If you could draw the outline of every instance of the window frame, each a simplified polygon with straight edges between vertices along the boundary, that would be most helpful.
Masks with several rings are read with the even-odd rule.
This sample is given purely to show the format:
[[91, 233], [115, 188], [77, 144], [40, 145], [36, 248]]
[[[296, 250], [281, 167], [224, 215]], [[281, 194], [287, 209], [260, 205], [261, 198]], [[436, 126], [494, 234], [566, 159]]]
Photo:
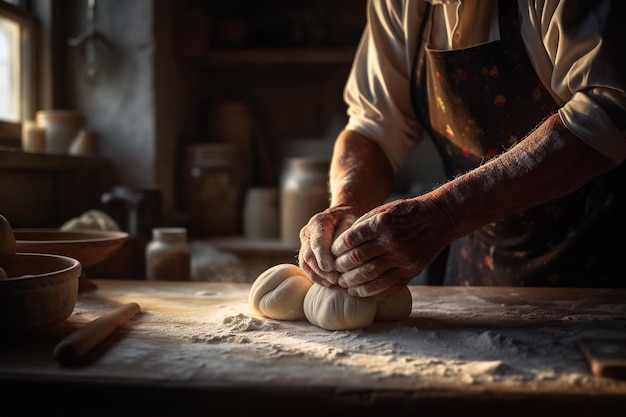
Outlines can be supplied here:
[[0, 144], [12, 147], [21, 147], [21, 131], [22, 121], [33, 119], [37, 106], [37, 63], [38, 35], [39, 29], [37, 16], [22, 7], [0, 0], [0, 16], [11, 20], [17, 23], [20, 28], [20, 44], [21, 51], [20, 56], [21, 60], [20, 65], [21, 73], [20, 98], [21, 96], [20, 122], [12, 122], [4, 120], [0, 120]]

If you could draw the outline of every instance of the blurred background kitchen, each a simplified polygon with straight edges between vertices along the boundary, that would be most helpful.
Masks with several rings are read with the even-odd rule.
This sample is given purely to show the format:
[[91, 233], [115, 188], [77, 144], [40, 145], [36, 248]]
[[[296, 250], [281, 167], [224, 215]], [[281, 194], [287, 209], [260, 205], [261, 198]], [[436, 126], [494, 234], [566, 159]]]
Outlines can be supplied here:
[[[110, 215], [131, 238], [115, 256], [89, 271], [90, 277], [145, 278], [143, 251], [155, 226], [185, 226], [192, 249], [192, 280], [253, 281], [259, 272], [276, 263], [296, 262], [298, 217], [319, 206], [319, 183], [323, 186], [333, 141], [347, 120], [342, 91], [365, 21], [365, 0], [232, 1], [166, 0], [0, 0], [0, 211], [15, 228], [55, 228], [94, 208]], [[430, 189], [443, 178], [438, 158], [428, 141], [411, 154], [396, 183], [392, 198], [413, 195]]]

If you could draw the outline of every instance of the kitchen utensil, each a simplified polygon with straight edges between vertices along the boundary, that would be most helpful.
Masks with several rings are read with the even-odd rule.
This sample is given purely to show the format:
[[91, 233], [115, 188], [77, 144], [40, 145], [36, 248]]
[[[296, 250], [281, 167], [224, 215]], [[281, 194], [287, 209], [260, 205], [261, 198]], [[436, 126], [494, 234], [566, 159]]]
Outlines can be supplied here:
[[128, 240], [128, 233], [119, 231], [89, 231], [85, 230], [75, 231], [64, 231], [57, 229], [19, 229], [12, 229], [17, 243], [17, 252], [24, 253], [43, 253], [60, 255], [77, 259], [83, 267], [79, 283], [79, 290], [85, 290], [91, 288], [95, 288], [95, 284], [87, 278], [85, 268], [98, 264], [108, 258], [122, 246]]
[[119, 185], [114, 187], [109, 191], [101, 195], [101, 202], [114, 219], [119, 224], [121, 229], [129, 234], [131, 238], [140, 237], [142, 241], [147, 242], [151, 236], [151, 230], [155, 227], [159, 227], [162, 222], [162, 195], [161, 190], [157, 187], [135, 187]]
[[56, 345], [53, 354], [58, 363], [65, 366], [69, 366], [74, 365], [89, 352], [109, 336], [119, 327], [140, 311], [140, 307], [137, 303], [131, 302], [120, 306], [110, 311], [105, 313], [93, 321], [68, 336]]
[[46, 334], [60, 327], [73, 311], [77, 298], [81, 265], [78, 260], [69, 257], [50, 254], [17, 253], [6, 260], [3, 266], [9, 278], [0, 279], [0, 333], [3, 341], [30, 338]]

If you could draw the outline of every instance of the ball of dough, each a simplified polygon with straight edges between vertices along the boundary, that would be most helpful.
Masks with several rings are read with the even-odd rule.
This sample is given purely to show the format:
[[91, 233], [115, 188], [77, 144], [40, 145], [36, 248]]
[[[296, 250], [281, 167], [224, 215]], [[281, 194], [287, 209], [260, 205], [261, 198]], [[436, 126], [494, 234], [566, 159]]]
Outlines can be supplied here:
[[377, 308], [377, 302], [371, 298], [354, 297], [348, 294], [347, 290], [338, 286], [328, 288], [314, 283], [307, 293], [304, 300], [304, 313], [309, 322], [318, 327], [328, 330], [348, 330], [359, 329], [367, 327], [373, 323]]
[[17, 247], [17, 243], [12, 229], [9, 222], [4, 216], [0, 215], [0, 261], [6, 258], [15, 254]]
[[377, 309], [375, 319], [375, 321], [398, 321], [409, 317], [412, 311], [412, 294], [407, 286], [403, 290], [399, 291], [390, 297], [386, 299], [378, 301]]
[[305, 320], [305, 316], [303, 308], [304, 299], [307, 292], [313, 284], [302, 269], [295, 265], [291, 264], [278, 264], [261, 273], [254, 282], [251, 288], [248, 301], [253, 310], [260, 315], [279, 320]]
[[93, 209], [85, 212], [80, 216], [71, 219], [61, 225], [60, 230], [66, 231], [75, 230], [93, 230], [116, 231], [120, 231], [120, 228], [113, 218], [103, 211]]

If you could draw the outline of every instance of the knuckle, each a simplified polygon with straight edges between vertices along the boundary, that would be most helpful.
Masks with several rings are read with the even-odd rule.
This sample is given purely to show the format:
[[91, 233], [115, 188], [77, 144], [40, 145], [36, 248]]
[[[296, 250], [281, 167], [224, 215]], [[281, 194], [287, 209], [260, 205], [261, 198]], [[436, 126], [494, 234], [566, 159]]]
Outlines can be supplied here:
[[377, 278], [380, 274], [380, 272], [377, 264], [373, 262], [365, 264], [358, 268], [358, 283], [362, 283], [371, 281]]
[[364, 254], [363, 250], [359, 249], [360, 248], [355, 248], [345, 254], [346, 263], [350, 265], [357, 266], [358, 266], [364, 263], [367, 259], [367, 258]]

